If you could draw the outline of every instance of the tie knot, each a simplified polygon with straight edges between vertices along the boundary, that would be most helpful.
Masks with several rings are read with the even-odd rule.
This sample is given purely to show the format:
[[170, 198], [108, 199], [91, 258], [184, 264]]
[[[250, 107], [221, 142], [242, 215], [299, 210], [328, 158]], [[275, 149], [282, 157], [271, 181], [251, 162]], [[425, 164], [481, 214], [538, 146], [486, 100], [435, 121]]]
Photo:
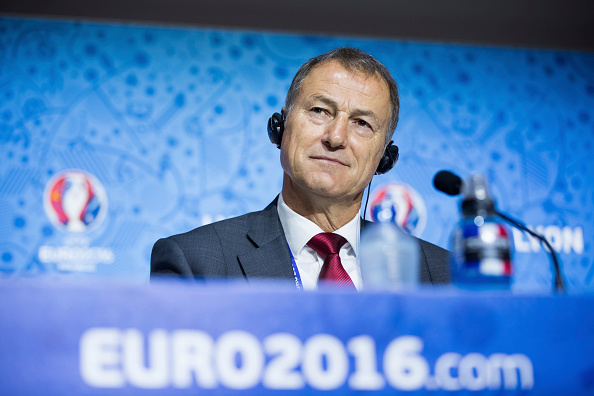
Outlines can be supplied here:
[[338, 234], [332, 233], [319, 233], [310, 239], [307, 245], [319, 254], [324, 259], [331, 254], [338, 254], [341, 248], [347, 241], [345, 238]]

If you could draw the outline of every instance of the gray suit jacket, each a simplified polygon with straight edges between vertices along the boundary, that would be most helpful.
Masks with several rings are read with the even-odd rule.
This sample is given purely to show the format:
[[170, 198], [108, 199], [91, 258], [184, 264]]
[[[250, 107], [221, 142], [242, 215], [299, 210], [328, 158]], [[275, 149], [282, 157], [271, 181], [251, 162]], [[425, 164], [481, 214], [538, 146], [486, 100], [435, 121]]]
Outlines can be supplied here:
[[[276, 199], [262, 211], [250, 213], [204, 226], [185, 233], [158, 240], [153, 247], [151, 258], [151, 277], [158, 275], [174, 275], [190, 278], [244, 278], [248, 280], [267, 278], [294, 279], [289, 250], [277, 211]], [[421, 283], [450, 283], [448, 260], [448, 251], [425, 241], [419, 240], [421, 248]]]

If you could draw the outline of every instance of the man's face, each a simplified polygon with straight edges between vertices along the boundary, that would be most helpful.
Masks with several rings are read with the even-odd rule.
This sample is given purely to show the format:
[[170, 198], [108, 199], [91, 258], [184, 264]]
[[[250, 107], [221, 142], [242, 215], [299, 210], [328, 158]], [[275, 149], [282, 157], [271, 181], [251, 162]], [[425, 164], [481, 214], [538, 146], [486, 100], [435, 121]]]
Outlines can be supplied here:
[[287, 119], [281, 146], [281, 164], [286, 174], [284, 183], [291, 183], [290, 187], [295, 193], [308, 196], [315, 195], [328, 198], [359, 198], [374, 174], [384, 149], [386, 131], [390, 119], [391, 107], [388, 86], [379, 76], [366, 76], [360, 73], [347, 71], [337, 61], [327, 61], [314, 68], [302, 83], [300, 92]]

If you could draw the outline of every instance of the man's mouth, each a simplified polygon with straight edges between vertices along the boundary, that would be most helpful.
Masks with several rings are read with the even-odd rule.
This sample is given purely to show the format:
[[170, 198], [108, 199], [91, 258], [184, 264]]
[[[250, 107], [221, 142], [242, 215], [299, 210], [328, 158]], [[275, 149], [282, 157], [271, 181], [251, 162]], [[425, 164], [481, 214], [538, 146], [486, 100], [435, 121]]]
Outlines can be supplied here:
[[322, 161], [332, 163], [339, 165], [346, 166], [346, 164], [340, 160], [335, 158], [324, 156], [312, 156], [311, 158], [313, 159]]

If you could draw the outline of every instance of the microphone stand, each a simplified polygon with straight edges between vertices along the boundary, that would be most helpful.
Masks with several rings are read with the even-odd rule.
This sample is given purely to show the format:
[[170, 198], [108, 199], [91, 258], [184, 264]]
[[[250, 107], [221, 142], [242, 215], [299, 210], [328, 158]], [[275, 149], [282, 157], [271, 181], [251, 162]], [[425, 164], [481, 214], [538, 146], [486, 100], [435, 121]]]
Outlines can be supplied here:
[[561, 293], [565, 291], [565, 287], [563, 279], [561, 275], [559, 264], [556, 253], [548, 241], [544, 237], [537, 233], [531, 230], [527, 227], [517, 220], [495, 209], [495, 213], [500, 217], [517, 228], [526, 232], [532, 236], [536, 238], [543, 243], [550, 254], [550, 256], [552, 259], [555, 272], [555, 287], [557, 291]]

